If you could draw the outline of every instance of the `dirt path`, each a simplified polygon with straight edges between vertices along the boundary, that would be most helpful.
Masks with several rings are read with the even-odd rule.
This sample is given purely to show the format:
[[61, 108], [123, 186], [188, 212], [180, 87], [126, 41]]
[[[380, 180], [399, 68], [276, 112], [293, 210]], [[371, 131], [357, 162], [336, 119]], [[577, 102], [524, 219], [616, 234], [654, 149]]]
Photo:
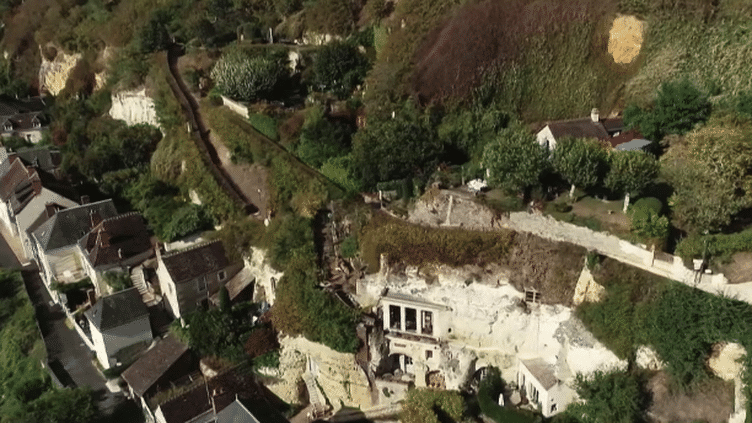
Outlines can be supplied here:
[[[262, 219], [268, 217], [269, 212], [270, 194], [267, 169], [257, 163], [251, 165], [232, 162], [232, 154], [223, 141], [212, 131], [210, 126], [206, 126], [209, 129], [208, 138], [217, 153], [217, 155], [223, 169], [232, 180], [245, 197], [255, 205], [258, 210], [255, 215]], [[198, 105], [201, 103], [192, 92], [191, 94]]]

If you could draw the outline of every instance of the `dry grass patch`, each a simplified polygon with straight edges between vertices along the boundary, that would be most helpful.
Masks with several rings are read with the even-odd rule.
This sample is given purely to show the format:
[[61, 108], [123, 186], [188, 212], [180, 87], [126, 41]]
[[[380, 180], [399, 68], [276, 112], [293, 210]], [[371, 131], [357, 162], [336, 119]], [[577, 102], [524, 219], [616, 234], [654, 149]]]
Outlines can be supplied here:
[[734, 389], [733, 382], [726, 382], [719, 379], [712, 379], [701, 383], [689, 392], [675, 392], [670, 389], [670, 377], [664, 372], [658, 372], [648, 381], [647, 386], [652, 395], [652, 403], [649, 409], [656, 421], [667, 421], [679, 423], [689, 423], [699, 421], [710, 423], [722, 423], [727, 421], [733, 409], [734, 400], [733, 395]]

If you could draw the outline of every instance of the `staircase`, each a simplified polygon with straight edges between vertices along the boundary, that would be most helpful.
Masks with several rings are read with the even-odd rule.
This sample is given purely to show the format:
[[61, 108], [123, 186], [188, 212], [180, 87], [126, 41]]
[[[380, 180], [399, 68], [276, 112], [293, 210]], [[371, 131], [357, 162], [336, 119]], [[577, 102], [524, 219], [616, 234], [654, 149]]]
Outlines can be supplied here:
[[131, 271], [130, 278], [133, 284], [137, 289], [142, 298], [143, 302], [148, 306], [154, 305], [158, 302], [152, 290], [148, 286], [145, 280], [144, 275], [144, 271], [142, 266], [138, 266]]
[[306, 385], [308, 392], [309, 400], [310, 404], [314, 407], [314, 412], [317, 416], [321, 416], [326, 412], [327, 408], [326, 404], [323, 398], [323, 396], [320, 392], [313, 376], [309, 371], [303, 374], [303, 379]]

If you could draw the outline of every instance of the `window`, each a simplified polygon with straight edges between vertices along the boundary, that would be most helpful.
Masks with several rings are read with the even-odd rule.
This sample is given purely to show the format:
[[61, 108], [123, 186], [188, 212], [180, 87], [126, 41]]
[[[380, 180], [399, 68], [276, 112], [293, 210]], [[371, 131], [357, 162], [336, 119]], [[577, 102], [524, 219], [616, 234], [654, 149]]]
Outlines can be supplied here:
[[429, 350], [427, 350], [426, 349], [425, 354], [427, 360], [432, 358], [433, 356], [433, 351]]
[[421, 311], [421, 333], [427, 335], [433, 335], [432, 318], [432, 311]]
[[417, 331], [417, 314], [416, 309], [412, 308], [405, 308], [405, 330], [413, 332]]
[[401, 309], [399, 306], [391, 305], [389, 307], [389, 325], [390, 329], [401, 330]]
[[226, 277], [226, 273], [225, 271], [222, 271], [218, 272], [218, 277], [219, 281], [224, 281]]
[[557, 411], [557, 406], [556, 404], [552, 404], [551, 407], [550, 412], [552, 413], [556, 411]]
[[207, 290], [207, 286], [206, 277], [201, 277], [197, 282], [197, 288], [198, 292], [203, 292]]

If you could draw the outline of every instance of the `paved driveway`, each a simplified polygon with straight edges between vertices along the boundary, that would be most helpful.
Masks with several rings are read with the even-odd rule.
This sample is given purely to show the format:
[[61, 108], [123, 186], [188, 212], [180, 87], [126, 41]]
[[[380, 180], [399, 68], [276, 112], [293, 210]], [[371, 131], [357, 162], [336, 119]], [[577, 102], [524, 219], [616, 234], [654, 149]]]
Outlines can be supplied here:
[[[51, 305], [51, 297], [44, 286], [36, 269], [23, 271], [23, 276], [30, 299], [35, 308], [40, 327], [48, 353], [49, 359], [58, 370], [63, 373], [60, 378], [64, 382], [71, 382], [76, 386], [89, 386], [93, 391], [99, 410], [105, 415], [117, 412], [118, 417], [126, 417], [121, 415], [123, 409], [128, 403], [122, 393], [111, 393], [105, 385], [106, 381], [92, 362], [92, 353], [84, 343], [76, 331], [68, 328], [65, 323], [66, 317], [60, 305]], [[143, 421], [143, 417], [139, 411], [126, 420], [116, 420], [138, 422]]]

